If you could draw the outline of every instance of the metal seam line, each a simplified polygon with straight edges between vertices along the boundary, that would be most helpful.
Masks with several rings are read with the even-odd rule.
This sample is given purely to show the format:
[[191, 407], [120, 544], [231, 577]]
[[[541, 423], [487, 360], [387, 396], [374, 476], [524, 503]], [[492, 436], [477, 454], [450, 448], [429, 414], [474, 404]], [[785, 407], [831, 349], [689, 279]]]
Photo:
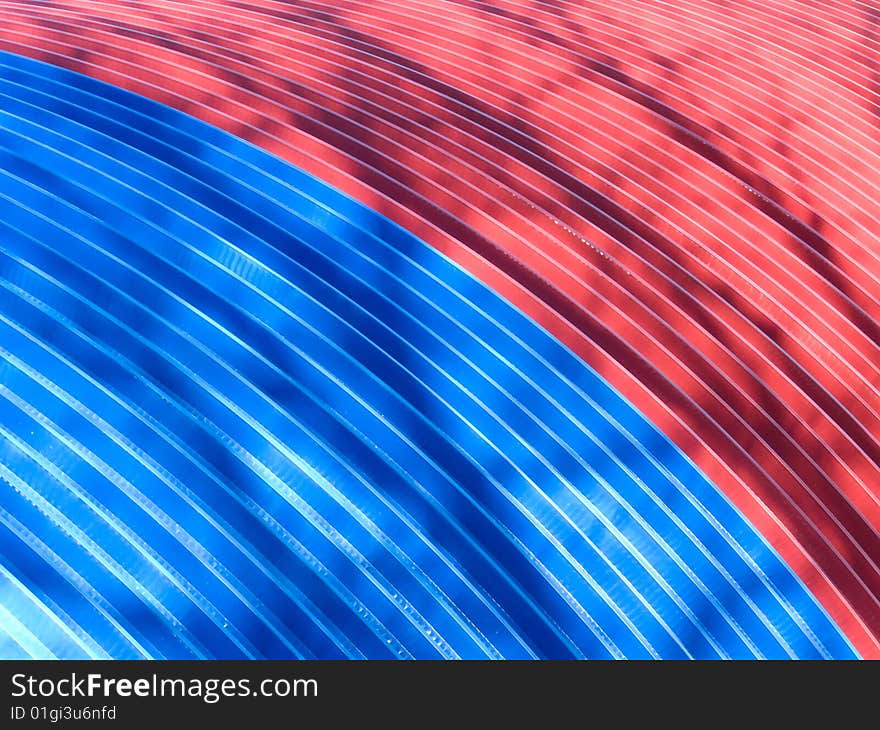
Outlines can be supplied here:
[[[118, 505], [128, 520], [101, 506], [81, 514], [99, 535], [95, 514], [109, 516], [117, 537], [141, 518], [164, 546], [145, 593], [158, 613], [192, 604], [192, 643], [175, 651], [262, 656], [841, 656], [878, 653], [877, 474], [877, 253], [872, 244], [871, 139], [852, 94], [867, 99], [870, 52], [843, 68], [837, 39], [791, 20], [806, 9], [783, 2], [722, 16], [701, 2], [637, 3], [596, 14], [589, 3], [541, 3], [525, 14], [518, 3], [413, 3], [377, 4], [162, 2], [163, 16], [99, 2], [0, 3], [0, 47], [52, 62], [48, 67], [8, 53], [0, 58], [2, 157], [4, 333], [34, 361], [7, 344], [3, 379], [28, 393], [4, 400], [4, 460], [21, 536], [35, 524], [68, 533], [41, 498], [61, 496], [89, 463], [116, 486], [142, 480], [168, 508]], [[778, 117], [764, 121], [748, 113], [766, 92], [751, 62], [758, 47], [786, 87]], [[807, 129], [797, 115], [820, 84], [841, 109]], [[689, 25], [719, 42], [674, 65], [660, 51], [686, 44]], [[285, 586], [267, 541], [280, 540], [305, 561]], [[272, 604], [233, 566], [259, 562]], [[156, 98], [245, 138], [244, 142], [120, 87]], [[396, 222], [435, 248], [401, 251]], [[865, 9], [855, 3], [816, 17], [845, 24]], [[22, 624], [24, 644], [48, 649], [51, 642]], [[242, 508], [252, 524], [274, 525], [270, 536], [238, 527]], [[35, 596], [52, 591], [5, 566]], [[824, 44], [829, 52], [802, 62], [805, 44]], [[318, 628], [292, 632], [291, 609]], [[322, 183], [247, 143], [254, 142], [326, 182]], [[58, 379], [39, 385], [49, 351]], [[70, 557], [96, 543], [69, 535]], [[113, 83], [108, 87], [59, 69], [63, 65]], [[711, 91], [704, 104], [689, 89], [701, 82]], [[118, 570], [105, 589], [119, 597]], [[754, 17], [747, 34], [728, 32]], [[182, 534], [162, 538], [179, 518]], [[234, 21], [238, 36], [218, 31]]]

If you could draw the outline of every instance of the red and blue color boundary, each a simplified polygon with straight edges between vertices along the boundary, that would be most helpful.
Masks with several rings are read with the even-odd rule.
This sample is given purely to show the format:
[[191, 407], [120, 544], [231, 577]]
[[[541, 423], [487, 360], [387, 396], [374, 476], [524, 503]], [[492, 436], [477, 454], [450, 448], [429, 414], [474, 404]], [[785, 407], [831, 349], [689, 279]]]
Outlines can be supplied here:
[[[843, 658], [876, 654], [869, 499], [857, 492], [875, 468], [872, 422], [822, 380], [872, 353], [849, 330], [873, 342], [870, 286], [854, 287], [845, 246], [832, 247], [834, 224], [792, 217], [785, 195], [693, 130], [690, 118], [655, 99], [608, 57], [583, 72], [591, 83], [684, 131], [670, 137], [706, 184], [705, 238], [675, 249], [676, 233], [574, 173], [565, 151], [580, 139], [531, 129], [345, 25], [353, 60], [345, 79], [357, 79], [365, 46], [373, 44], [377, 62], [401, 67], [400, 95], [452, 98], [459, 132], [455, 159], [427, 161], [403, 137], [384, 134], [390, 118], [427, 112], [367, 99], [378, 122], [315, 102], [318, 86], [291, 80], [283, 98], [267, 96], [259, 73], [231, 77], [250, 93], [291, 114], [287, 121], [370, 169], [357, 178], [391, 202], [386, 206], [264, 141], [283, 140], [284, 125], [236, 128], [229, 117], [201, 121], [153, 86], [132, 91], [62, 67], [93, 64], [121, 74], [107, 47], [58, 58], [58, 38], [23, 48], [16, 3], [1, 3], [17, 38], [0, 57], [0, 557], [0, 651], [5, 657], [738, 658]], [[726, 289], [694, 264], [705, 250], [746, 272], [742, 234], [792, 236], [804, 247], [802, 286], [818, 282], [813, 310], [785, 309], [792, 323], [814, 316], [813, 337], [828, 373], [799, 339], [748, 311], [729, 281]], [[263, 3], [276, 11], [262, 37], [296, 48], [283, 23], [321, 29], [340, 20], [305, 3]], [[126, 29], [93, 13], [102, 3], [64, 3], [34, 13], [90, 12], [78, 37], [87, 49], [93, 31], [174, 46], [145, 25]], [[784, 290], [783, 258], [766, 239], [764, 273]], [[838, 350], [822, 347], [831, 311], [846, 319]], [[739, 180], [754, 205], [739, 214], [721, 180]], [[682, 383], [697, 379], [736, 419]], [[467, 198], [468, 184], [488, 197], [490, 177], [495, 208]], [[836, 425], [854, 449], [839, 447], [827, 425]], [[813, 517], [813, 498], [840, 534]], [[525, 22], [492, 6], [511, 28]], [[204, 61], [202, 35], [187, 48]], [[44, 25], [66, 35], [76, 21]], [[226, 3], [205, 3], [221, 22]], [[667, 184], [684, 211], [684, 188]], [[454, 17], [458, 3], [434, 3]], [[777, 349], [759, 361], [764, 340]], [[660, 146], [640, 157], [662, 160]]]

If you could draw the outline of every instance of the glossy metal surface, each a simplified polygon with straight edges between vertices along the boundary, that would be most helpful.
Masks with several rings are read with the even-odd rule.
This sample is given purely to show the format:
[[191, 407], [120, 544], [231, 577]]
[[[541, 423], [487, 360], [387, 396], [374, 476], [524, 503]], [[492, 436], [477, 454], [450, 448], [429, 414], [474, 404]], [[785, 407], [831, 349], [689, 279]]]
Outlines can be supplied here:
[[0, 45], [112, 82], [201, 117], [283, 157], [360, 200], [448, 255], [543, 326], [607, 379], [705, 472], [792, 567], [865, 657], [878, 653], [877, 486], [878, 482], [876, 174], [875, 17], [867, 3], [740, 3], [732, 8], [706, 2], [568, 3], [461, 3], [161, 2], [150, 5], [66, 1], [48, 4], [2, 2]]

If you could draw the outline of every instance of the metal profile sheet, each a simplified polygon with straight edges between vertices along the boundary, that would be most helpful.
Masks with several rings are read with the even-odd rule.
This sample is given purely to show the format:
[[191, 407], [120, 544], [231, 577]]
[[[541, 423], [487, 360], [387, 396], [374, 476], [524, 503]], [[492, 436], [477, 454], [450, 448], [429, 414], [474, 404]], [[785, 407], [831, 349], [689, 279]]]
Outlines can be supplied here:
[[579, 3], [360, 3], [198, 2], [143, 7], [100, 2], [0, 3], [0, 353], [0, 628], [3, 656], [214, 657], [841, 657], [877, 655], [877, 298], [873, 146], [864, 89], [875, 41], [841, 29], [871, 27], [859, 3], [816, 9], [788, 2], [743, 5], [731, 14], [701, 2]]

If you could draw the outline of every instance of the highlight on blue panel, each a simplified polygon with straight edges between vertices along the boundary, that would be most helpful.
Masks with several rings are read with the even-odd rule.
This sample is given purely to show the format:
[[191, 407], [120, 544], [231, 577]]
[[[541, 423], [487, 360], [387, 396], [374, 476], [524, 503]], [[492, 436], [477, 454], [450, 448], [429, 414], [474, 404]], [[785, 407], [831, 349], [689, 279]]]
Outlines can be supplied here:
[[445, 257], [384, 217], [266, 152], [178, 111], [84, 76], [11, 54], [0, 54], [0, 656], [80, 658], [573, 658], [852, 657], [851, 646], [786, 564], [682, 453], [584, 362], [527, 317]]

